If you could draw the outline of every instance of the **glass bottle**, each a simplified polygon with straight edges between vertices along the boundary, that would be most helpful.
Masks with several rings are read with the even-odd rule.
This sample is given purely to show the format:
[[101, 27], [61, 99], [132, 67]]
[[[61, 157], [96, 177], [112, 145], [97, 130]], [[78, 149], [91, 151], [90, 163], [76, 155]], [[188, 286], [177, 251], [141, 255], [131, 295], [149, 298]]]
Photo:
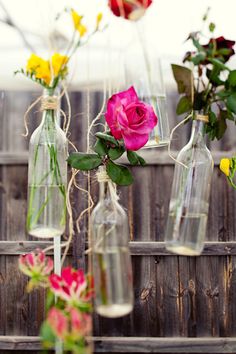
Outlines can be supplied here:
[[99, 182], [99, 187], [100, 191], [99, 200], [91, 215], [92, 255], [93, 253], [93, 270], [95, 291], [96, 295], [95, 300], [95, 309], [98, 314], [105, 317], [115, 318], [126, 315], [132, 311], [133, 307], [132, 267], [131, 262], [131, 258], [129, 250], [129, 232], [127, 215], [122, 207], [118, 203], [114, 185], [105, 173], [106, 178]]
[[58, 98], [56, 94], [53, 90], [47, 89], [44, 93], [42, 100], [43, 109], [42, 120], [39, 126], [33, 133], [30, 140], [29, 149], [28, 187], [27, 231], [32, 236], [44, 238], [51, 238], [55, 236], [59, 236], [63, 234], [65, 230], [66, 216], [66, 195], [67, 173], [67, 158], [68, 154], [67, 147], [67, 139], [65, 134], [58, 124], [59, 119], [58, 114]]
[[156, 45], [148, 42], [144, 36], [143, 29], [138, 22], [132, 25], [136, 25], [136, 32], [132, 41], [125, 51], [125, 77], [126, 87], [134, 86], [140, 100], [151, 104], [158, 117], [158, 124], [154, 128], [150, 134], [149, 139], [144, 148], [149, 148], [167, 146], [169, 142], [170, 133], [166, 101], [166, 95], [160, 59], [155, 51]]
[[200, 255], [203, 249], [207, 223], [211, 180], [213, 169], [213, 160], [211, 154], [206, 145], [204, 139], [204, 125], [208, 120], [208, 116], [198, 114], [193, 122], [190, 140], [184, 148], [179, 153], [175, 166], [169, 210], [168, 218], [165, 236], [166, 249], [177, 254], [193, 256]]

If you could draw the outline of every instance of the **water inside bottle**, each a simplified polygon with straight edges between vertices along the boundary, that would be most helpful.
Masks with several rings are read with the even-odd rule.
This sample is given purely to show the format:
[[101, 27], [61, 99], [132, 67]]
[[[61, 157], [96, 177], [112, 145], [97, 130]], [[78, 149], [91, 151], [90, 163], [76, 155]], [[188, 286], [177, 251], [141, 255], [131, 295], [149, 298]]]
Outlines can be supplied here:
[[132, 311], [133, 305], [133, 295], [131, 289], [132, 278], [130, 261], [129, 250], [125, 247], [112, 247], [105, 250], [102, 248], [95, 249], [93, 256], [94, 276], [96, 280], [95, 284], [96, 296], [95, 302], [96, 308], [96, 312], [101, 315], [107, 317], [118, 317], [126, 315]]
[[49, 238], [63, 234], [65, 229], [66, 215], [65, 195], [66, 185], [30, 185], [28, 189], [28, 206], [29, 204], [27, 219], [27, 225], [29, 234], [36, 237], [43, 238]]
[[168, 250], [178, 254], [183, 255], [195, 256], [200, 254], [203, 248], [204, 244], [205, 233], [207, 224], [207, 213], [188, 213], [185, 215], [177, 216], [177, 214], [171, 211], [169, 214], [166, 233], [166, 247]]

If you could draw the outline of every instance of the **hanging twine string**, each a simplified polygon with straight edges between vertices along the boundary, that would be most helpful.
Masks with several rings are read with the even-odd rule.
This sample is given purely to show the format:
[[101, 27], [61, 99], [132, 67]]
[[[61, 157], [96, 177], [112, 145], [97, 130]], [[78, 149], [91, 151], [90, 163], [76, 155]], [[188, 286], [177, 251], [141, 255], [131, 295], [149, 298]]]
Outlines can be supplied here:
[[28, 126], [28, 116], [29, 112], [33, 109], [34, 105], [35, 107], [42, 98], [42, 96], [39, 97], [29, 106], [24, 115], [23, 119], [24, 123], [25, 133], [21, 135], [24, 137], [27, 137], [29, 133]]
[[[168, 154], [171, 159], [175, 161], [175, 163], [182, 165], [184, 168], [188, 168], [187, 166], [180, 161], [177, 160], [172, 154], [171, 149], [171, 145], [174, 133], [178, 127], [179, 127], [189, 120], [191, 118], [193, 118], [193, 109], [190, 114], [179, 123], [171, 130], [169, 143], [168, 146]], [[194, 79], [192, 71], [191, 74], [191, 99], [192, 105], [193, 107], [194, 99]]]
[[186, 168], [188, 168], [187, 166], [180, 161], [175, 158], [172, 154], [171, 149], [171, 144], [173, 137], [174, 133], [177, 129], [179, 127], [189, 120], [192, 116], [192, 111], [188, 116], [175, 126], [172, 130], [170, 136], [170, 140], [168, 146], [168, 153], [169, 157], [177, 163], [181, 165]]
[[63, 90], [61, 94], [57, 97], [58, 96], [53, 96], [45, 97], [42, 95], [37, 98], [27, 109], [25, 113], [23, 119], [24, 123], [25, 133], [21, 136], [26, 137], [27, 137], [29, 133], [28, 124], [28, 116], [29, 114], [36, 105], [41, 101], [41, 104], [40, 111], [49, 110], [58, 110], [61, 98], [65, 95], [66, 100], [68, 108], [68, 114], [66, 117], [66, 113], [61, 109], [59, 110], [63, 117], [64, 121], [63, 126], [63, 130], [67, 136], [71, 120], [71, 108], [70, 101], [68, 93], [67, 88], [64, 84], [62, 84], [63, 88]]

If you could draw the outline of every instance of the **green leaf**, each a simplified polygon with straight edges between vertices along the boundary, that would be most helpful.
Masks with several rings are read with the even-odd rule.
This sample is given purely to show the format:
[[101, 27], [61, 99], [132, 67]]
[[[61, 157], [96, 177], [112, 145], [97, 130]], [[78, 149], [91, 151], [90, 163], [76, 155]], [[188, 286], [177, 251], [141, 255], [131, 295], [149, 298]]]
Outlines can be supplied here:
[[192, 109], [192, 105], [190, 100], [186, 96], [182, 96], [184, 97], [181, 97], [179, 101], [176, 109], [176, 113], [179, 115], [183, 114], [184, 113], [188, 112]]
[[194, 46], [198, 49], [199, 52], [203, 52], [204, 50], [204, 49], [197, 38], [196, 40], [196, 37], [192, 36], [191, 38]]
[[222, 90], [218, 92], [217, 91], [216, 96], [217, 96], [222, 99], [223, 99], [229, 96], [231, 93], [227, 91], [223, 90]]
[[137, 153], [133, 151], [129, 150], [127, 152], [127, 157], [131, 165], [139, 165], [139, 158]]
[[144, 158], [142, 158], [139, 154], [138, 156], [139, 162], [141, 166], [145, 166], [146, 164], [146, 162]]
[[133, 177], [130, 171], [127, 167], [120, 165], [115, 164], [115, 163], [110, 160], [107, 164], [106, 166], [106, 170], [108, 175], [111, 179], [114, 182], [118, 185], [122, 185], [125, 186], [129, 185], [133, 183]]
[[177, 83], [178, 87], [178, 91], [181, 95], [181, 93], [185, 93], [187, 97], [191, 97], [192, 95], [192, 91], [193, 75], [192, 71], [186, 67], [174, 64], [171, 65], [175, 80]]
[[233, 71], [230, 71], [227, 81], [231, 87], [235, 87], [236, 85], [236, 70], [231, 70]]
[[219, 116], [218, 115], [218, 120], [216, 136], [216, 137], [219, 141], [223, 136], [227, 128], [226, 120], [227, 118], [227, 112], [222, 110], [221, 109]]
[[95, 134], [96, 136], [97, 137], [101, 139], [109, 142], [115, 145], [115, 146], [119, 146], [119, 144], [117, 140], [112, 136], [108, 134], [99, 132]]
[[200, 52], [200, 53], [191, 58], [191, 61], [195, 64], [193, 65], [198, 65], [203, 61], [204, 61], [206, 57], [206, 53], [202, 52]]
[[230, 69], [224, 64], [219, 60], [215, 58], [208, 58], [209, 62], [210, 62], [214, 65], [221, 70], [226, 70], [230, 71]]
[[97, 140], [93, 148], [94, 151], [100, 156], [105, 156], [107, 153], [108, 149], [107, 149], [105, 141], [101, 139], [97, 138]]
[[207, 68], [206, 74], [210, 81], [210, 82], [214, 84], [214, 86], [218, 86], [224, 84], [224, 83], [220, 78], [219, 76], [221, 71], [218, 67], [214, 66], [212, 70], [208, 69]]
[[51, 307], [55, 304], [55, 297], [52, 291], [49, 290], [47, 293], [46, 300], [46, 311], [48, 312]]
[[84, 171], [91, 170], [98, 167], [98, 166], [102, 164], [102, 158], [97, 154], [91, 154], [76, 152], [75, 152], [69, 155], [68, 162], [73, 168], [78, 169]]
[[215, 25], [212, 21], [209, 25], [209, 30], [210, 32], [214, 32], [216, 26]]
[[211, 111], [209, 111], [209, 121], [210, 125], [214, 125], [217, 121], [217, 118], [215, 113]]
[[122, 155], [125, 151], [125, 150], [122, 146], [118, 146], [120, 147], [110, 148], [108, 152], [108, 156], [109, 156], [111, 160], [115, 160], [122, 156]]
[[234, 113], [236, 113], [236, 93], [232, 94], [227, 98], [226, 105], [229, 110]]
[[49, 349], [53, 347], [55, 342], [56, 338], [50, 326], [47, 321], [44, 321], [40, 329], [40, 335], [43, 343], [43, 347], [46, 349]]

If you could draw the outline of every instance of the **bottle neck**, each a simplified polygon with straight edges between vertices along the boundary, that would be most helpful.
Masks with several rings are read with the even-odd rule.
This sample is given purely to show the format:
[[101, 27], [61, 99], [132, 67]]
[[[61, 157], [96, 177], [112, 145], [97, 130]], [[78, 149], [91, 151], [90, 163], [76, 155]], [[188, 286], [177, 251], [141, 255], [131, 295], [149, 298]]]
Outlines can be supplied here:
[[41, 124], [48, 129], [49, 128], [53, 128], [57, 123], [58, 117], [59, 105], [58, 90], [56, 89], [45, 89], [43, 93], [43, 95], [41, 105], [41, 109], [43, 113], [42, 119], [42, 123]]
[[99, 201], [102, 202], [107, 202], [111, 201], [111, 195], [109, 186], [108, 182], [99, 182]]
[[205, 145], [204, 130], [204, 128], [205, 122], [201, 121], [202, 120], [195, 119], [192, 124], [192, 128], [190, 140], [189, 142], [194, 145], [199, 144]]

